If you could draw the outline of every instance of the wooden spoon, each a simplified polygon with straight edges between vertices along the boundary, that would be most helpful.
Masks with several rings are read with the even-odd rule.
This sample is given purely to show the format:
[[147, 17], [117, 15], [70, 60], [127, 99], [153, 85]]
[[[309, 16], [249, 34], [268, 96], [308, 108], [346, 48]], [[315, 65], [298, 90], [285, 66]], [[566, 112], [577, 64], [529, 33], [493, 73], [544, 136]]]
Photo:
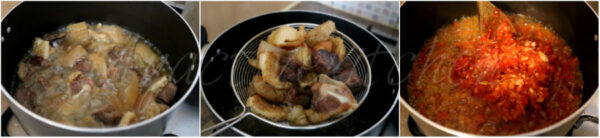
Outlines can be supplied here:
[[[515, 29], [509, 17], [507, 16], [499, 9], [490, 2], [488, 1], [478, 1], [477, 4], [479, 15], [479, 23], [480, 23], [479, 27], [480, 31], [484, 37], [485, 36], [490, 35], [490, 38], [495, 37], [496, 31], [509, 31], [514, 34], [515, 32], [516, 34]], [[509, 28], [499, 28], [501, 26], [505, 26]]]

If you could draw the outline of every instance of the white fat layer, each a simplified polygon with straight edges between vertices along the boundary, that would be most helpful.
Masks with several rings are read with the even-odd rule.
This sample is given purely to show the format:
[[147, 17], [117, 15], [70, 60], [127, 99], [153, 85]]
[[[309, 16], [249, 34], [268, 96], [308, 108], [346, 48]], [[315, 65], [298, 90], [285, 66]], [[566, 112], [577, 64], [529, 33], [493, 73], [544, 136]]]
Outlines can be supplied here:
[[267, 56], [266, 54], [261, 54], [257, 55], [260, 57], [258, 57], [259, 61], [259, 66], [261, 70], [262, 70], [266, 68]]
[[323, 84], [321, 87], [322, 92], [324, 92], [336, 98], [341, 104], [346, 103], [350, 103], [350, 99], [346, 96], [342, 95], [339, 93], [338, 92], [339, 87], [334, 85], [327, 84]]

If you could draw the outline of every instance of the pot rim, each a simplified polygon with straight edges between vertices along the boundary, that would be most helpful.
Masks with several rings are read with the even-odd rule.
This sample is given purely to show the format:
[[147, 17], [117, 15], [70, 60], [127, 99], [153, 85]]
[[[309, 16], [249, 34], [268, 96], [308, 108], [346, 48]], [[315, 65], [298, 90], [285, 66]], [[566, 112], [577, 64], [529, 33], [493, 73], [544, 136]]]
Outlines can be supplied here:
[[[193, 82], [182, 97], [174, 104], [165, 111], [156, 116], [146, 120], [136, 123], [122, 127], [98, 128], [80, 127], [63, 124], [39, 115], [33, 112], [26, 108], [14, 99], [10, 93], [6, 90], [3, 84], [0, 84], [0, 89], [6, 97], [12, 106], [16, 106], [20, 110], [31, 116], [36, 119], [50, 126], [53, 126], [61, 129], [68, 130], [85, 133], [106, 133], [122, 131], [126, 131], [141, 127], [149, 124], [162, 118], [166, 116], [175, 110], [179, 105], [183, 103], [190, 94], [194, 87], [198, 82], [199, 79], [200, 69], [197, 69]], [[176, 14], [186, 25], [194, 39], [198, 50], [199, 55], [201, 51], [200, 45], [198, 43], [198, 39], [190, 26], [184, 19], [180, 14]], [[25, 1], [18, 4], [8, 12], [4, 18], [2, 18], [2, 21], [15, 9], [23, 3], [28, 1]], [[163, 1], [160, 2], [168, 7], [171, 11], [177, 13], [173, 8], [169, 6]], [[200, 60], [198, 60], [197, 64], [200, 65]]]
[[[411, 115], [417, 119], [421, 120], [439, 130], [453, 135], [460, 136], [489, 136], [487, 135], [482, 135], [464, 132], [455, 130], [456, 129], [449, 128], [438, 123], [433, 121], [430, 119], [424, 116], [419, 113], [402, 98], [400, 98], [400, 100], [402, 107], [408, 109], [408, 110], [410, 114]], [[570, 115], [551, 125], [543, 128], [528, 132], [511, 135], [509, 136], [531, 136], [540, 135], [547, 132], [551, 130], [553, 130], [565, 124], [571, 120], [581, 115], [584, 110], [592, 103], [592, 100], [590, 99], [577, 110]], [[591, 97], [593, 97], [598, 94], [598, 88], [594, 93]]]
[[[304, 12], [318, 14], [322, 14], [330, 16], [341, 19], [353, 25], [358, 26], [356, 27], [365, 30], [363, 31], [369, 32], [368, 34], [374, 38], [380, 43], [383, 44], [381, 40], [364, 28], [353, 22], [339, 16], [338, 16], [323, 12], [306, 10], [285, 10], [283, 11], [279, 11], [266, 13], [255, 16], [248, 18], [236, 23], [228, 28], [216, 37], [207, 47], [206, 51], [209, 51], [213, 44], [215, 39], [216, 40], [219, 38], [226, 32], [232, 29], [233, 27], [252, 19], [254, 19], [264, 15], [281, 13], [290, 12]], [[400, 98], [400, 83], [399, 81], [396, 97], [392, 105], [388, 110], [385, 115], [381, 118], [374, 124], [370, 127], [362, 132], [357, 134], [357, 136], [361, 136], [367, 133], [383, 122], [389, 115], [393, 110], [393, 109], [398, 102]], [[394, 57], [386, 46], [382, 46], [387, 52], [390, 56], [394, 62], [398, 73], [398, 78], [400, 78], [400, 70], [398, 65], [399, 63]], [[206, 103], [212, 114], [216, 116], [221, 122], [226, 120], [218, 114], [213, 108], [209, 102]], [[238, 129], [234, 125], [229, 128], [232, 129], [236, 132], [244, 136], [253, 136]], [[200, 89], [202, 96], [201, 96], [203, 100], [207, 100], [205, 94], [203, 87], [200, 85]], [[204, 61], [205, 57], [202, 57], [201, 61]]]

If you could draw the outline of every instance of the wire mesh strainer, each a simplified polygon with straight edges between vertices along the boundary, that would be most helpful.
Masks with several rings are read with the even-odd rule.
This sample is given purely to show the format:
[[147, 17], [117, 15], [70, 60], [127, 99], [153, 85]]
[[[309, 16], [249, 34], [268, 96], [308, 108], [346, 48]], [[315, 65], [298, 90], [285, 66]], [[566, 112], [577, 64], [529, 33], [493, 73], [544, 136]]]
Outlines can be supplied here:
[[[243, 111], [239, 115], [225, 121], [201, 131], [201, 133], [217, 128], [225, 124], [228, 124], [220, 129], [212, 133], [212, 135], [217, 134], [238, 122], [247, 115], [253, 116], [264, 122], [268, 123], [274, 126], [291, 129], [314, 129], [330, 125], [339, 121], [351, 114], [347, 114], [340, 117], [335, 117], [317, 124], [315, 124], [304, 126], [293, 126], [286, 122], [274, 122], [259, 116], [251, 112], [248, 112], [245, 104], [248, 97], [247, 91], [250, 83], [254, 75], [260, 74], [260, 70], [252, 67], [248, 62], [249, 59], [256, 59], [257, 50], [261, 41], [266, 40], [270, 33], [281, 26], [276, 26], [260, 33], [252, 38], [243, 46], [234, 59], [231, 74], [231, 85], [239, 102], [243, 107]], [[350, 60], [354, 66], [357, 73], [367, 87], [354, 94], [360, 108], [360, 106], [368, 94], [370, 88], [371, 78], [371, 71], [366, 56], [356, 43], [344, 34], [336, 30], [332, 35], [342, 38], [347, 52], [344, 60]], [[291, 23], [286, 25], [298, 29], [300, 25], [304, 25], [306, 30], [308, 31], [318, 26], [318, 24], [308, 23]]]

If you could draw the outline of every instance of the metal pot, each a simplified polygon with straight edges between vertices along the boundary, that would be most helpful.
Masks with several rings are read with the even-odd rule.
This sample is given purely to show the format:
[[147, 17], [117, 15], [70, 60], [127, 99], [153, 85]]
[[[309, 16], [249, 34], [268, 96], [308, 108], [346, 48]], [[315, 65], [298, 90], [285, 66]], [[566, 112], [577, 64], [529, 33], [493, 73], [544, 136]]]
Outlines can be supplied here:
[[232, 126], [232, 130], [242, 135], [284, 135], [288, 136], [293, 135], [362, 135], [369, 131], [382, 122], [388, 116], [395, 106], [398, 100], [399, 78], [398, 69], [394, 58], [389, 50], [384, 46], [382, 42], [369, 32], [363, 28], [345, 19], [335, 16], [317, 12], [305, 11], [285, 11], [281, 12], [268, 13], [251, 18], [234, 25], [219, 36], [212, 42], [203, 58], [202, 65], [201, 86], [203, 97], [210, 109], [219, 120], [223, 121], [236, 116], [242, 112], [243, 106], [238, 101], [235, 95], [231, 81], [231, 72], [226, 71], [232, 68], [234, 59], [236, 55], [248, 41], [258, 34], [270, 28], [282, 25], [296, 23], [303, 23], [320, 24], [328, 20], [332, 20], [336, 25], [336, 29], [346, 35], [356, 43], [365, 54], [372, 71], [371, 78], [370, 91], [360, 107], [356, 109], [353, 113], [339, 121], [328, 125], [315, 128], [297, 129], [281, 127], [268, 123], [254, 116], [248, 116]]
[[[192, 90], [198, 79], [198, 65], [199, 46], [193, 32], [183, 18], [167, 5], [160, 2], [23, 2], [11, 11], [2, 21], [2, 73], [2, 92], [10, 103], [10, 107], [28, 135], [77, 135], [81, 136], [100, 135], [158, 135], [162, 134], [171, 115], [185, 100], [192, 92], [198, 92]], [[12, 97], [12, 93], [17, 85], [16, 76], [17, 64], [31, 47], [33, 38], [55, 30], [66, 25], [82, 21], [115, 24], [140, 35], [155, 45], [167, 58], [173, 70], [172, 75], [178, 88], [174, 101], [170, 108], [159, 115], [150, 119], [124, 127], [102, 128], [85, 128], [66, 125], [45, 118], [27, 109]]]
[[[584, 109], [589, 106], [591, 102], [590, 98], [598, 93], [598, 15], [592, 10], [590, 6], [583, 2], [493, 2], [498, 8], [508, 13], [519, 13], [524, 15], [533, 17], [550, 27], [570, 45], [574, 53], [579, 59], [584, 81], [584, 86], [582, 104], [579, 109], [566, 118], [554, 124], [544, 128], [517, 135], [565, 135], [573, 126], [580, 117]], [[414, 58], [426, 40], [434, 35], [437, 30], [445, 24], [449, 24], [455, 19], [465, 16], [477, 15], [477, 8], [475, 2], [408, 2], [401, 6], [401, 29], [401, 75], [403, 79], [401, 83], [401, 108], [406, 108], [417, 124], [425, 135], [475, 135], [454, 130], [439, 124], [423, 116], [408, 104], [408, 99], [407, 80]]]

